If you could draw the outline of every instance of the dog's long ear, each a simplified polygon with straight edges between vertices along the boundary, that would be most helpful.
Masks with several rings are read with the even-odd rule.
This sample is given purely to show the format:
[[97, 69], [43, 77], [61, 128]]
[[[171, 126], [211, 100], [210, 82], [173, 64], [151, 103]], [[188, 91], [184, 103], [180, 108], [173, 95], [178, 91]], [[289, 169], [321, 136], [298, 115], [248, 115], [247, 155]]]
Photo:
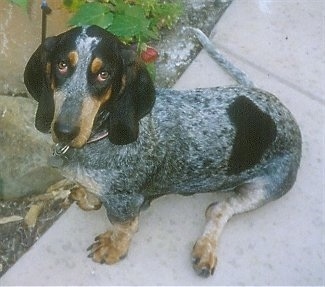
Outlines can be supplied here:
[[150, 112], [155, 102], [155, 89], [149, 73], [144, 64], [137, 60], [135, 53], [130, 50], [123, 50], [122, 55], [124, 66], [124, 74], [123, 82], [120, 93], [116, 99], [112, 104], [110, 111], [109, 136], [111, 142], [117, 145], [123, 145], [131, 143], [137, 140], [139, 132], [139, 120]]
[[24, 73], [24, 82], [28, 91], [35, 100], [38, 101], [38, 105], [35, 122], [35, 127], [42, 132], [46, 133], [49, 132], [54, 113], [53, 93], [50, 82], [50, 72], [49, 55], [51, 51], [55, 45], [56, 41], [56, 37], [48, 37], [43, 44], [38, 47], [29, 60], [26, 66]]

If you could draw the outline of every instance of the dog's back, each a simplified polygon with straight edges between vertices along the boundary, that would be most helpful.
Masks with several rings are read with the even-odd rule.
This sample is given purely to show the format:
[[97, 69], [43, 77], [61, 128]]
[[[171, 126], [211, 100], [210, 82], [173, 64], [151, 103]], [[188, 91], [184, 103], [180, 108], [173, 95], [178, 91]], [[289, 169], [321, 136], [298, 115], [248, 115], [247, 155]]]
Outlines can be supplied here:
[[[155, 173], [151, 186], [147, 185], [147, 193], [180, 193], [185, 194], [232, 189], [241, 183], [253, 177], [262, 176], [265, 172], [265, 166], [269, 165], [278, 157], [289, 156], [292, 161], [292, 170], [287, 180], [293, 183], [299, 165], [301, 149], [300, 131], [290, 112], [282, 105], [278, 99], [269, 93], [256, 89], [235, 86], [206, 89], [199, 89], [182, 92], [162, 89], [158, 89], [155, 106], [152, 113], [154, 120], [161, 160], [159, 169], [159, 173]], [[243, 139], [248, 130], [253, 136], [249, 139]], [[290, 188], [291, 184], [287, 184], [286, 189]]]

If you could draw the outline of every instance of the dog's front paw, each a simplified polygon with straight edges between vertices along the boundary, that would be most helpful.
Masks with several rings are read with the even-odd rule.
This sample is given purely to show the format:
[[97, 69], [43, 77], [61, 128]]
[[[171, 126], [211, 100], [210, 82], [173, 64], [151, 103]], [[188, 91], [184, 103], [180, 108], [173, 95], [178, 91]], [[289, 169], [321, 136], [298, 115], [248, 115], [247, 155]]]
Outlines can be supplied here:
[[215, 254], [216, 252], [216, 244], [214, 241], [207, 237], [201, 237], [195, 244], [193, 248], [192, 255], [192, 261], [194, 270], [201, 276], [206, 277], [213, 275], [217, 262], [217, 258]]
[[128, 222], [120, 223], [116, 223], [113, 225], [113, 229], [106, 232], [100, 235], [95, 238], [95, 242], [87, 249], [91, 251], [88, 257], [92, 258], [94, 261], [100, 263], [113, 264], [119, 261], [124, 258], [127, 254], [129, 247], [131, 241], [134, 234], [138, 228], [138, 217], [136, 217]]
[[91, 252], [88, 257], [92, 258], [96, 262], [100, 263], [113, 264], [117, 262], [126, 257], [128, 251], [130, 240], [121, 234], [117, 233], [113, 231], [108, 231], [96, 237], [94, 242], [87, 250]]
[[96, 210], [100, 208], [102, 204], [100, 200], [93, 194], [88, 192], [87, 191], [86, 189], [80, 186], [75, 186], [77, 187], [72, 188], [70, 193], [69, 198], [72, 201], [76, 201], [77, 205], [82, 209], [86, 211]]

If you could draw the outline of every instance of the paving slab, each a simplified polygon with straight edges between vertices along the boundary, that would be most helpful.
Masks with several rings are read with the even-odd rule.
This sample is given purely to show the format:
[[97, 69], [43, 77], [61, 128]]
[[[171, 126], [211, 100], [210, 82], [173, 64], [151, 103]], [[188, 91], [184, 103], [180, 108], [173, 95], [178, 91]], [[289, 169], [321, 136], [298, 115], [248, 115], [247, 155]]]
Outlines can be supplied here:
[[[219, 263], [214, 275], [207, 279], [199, 278], [191, 268], [190, 252], [195, 241], [203, 229], [205, 208], [219, 197], [214, 194], [196, 195], [191, 197], [169, 196], [154, 201], [151, 208], [141, 214], [139, 231], [135, 237], [127, 258], [113, 266], [94, 264], [87, 256], [86, 249], [97, 234], [102, 232], [109, 227], [104, 210], [87, 213], [73, 205], [52, 227], [1, 279], [1, 285], [323, 285], [325, 280], [324, 247], [324, 97], [324, 68], [323, 23], [325, 7], [323, 1], [287, 0], [278, 1], [234, 0], [215, 28], [212, 40], [234, 63], [246, 72], [256, 85], [277, 95], [292, 112], [301, 128], [303, 137], [303, 157], [296, 184], [288, 194], [260, 209], [234, 218], [227, 225], [220, 240], [218, 253]], [[202, 51], [174, 87], [184, 89], [233, 84], [232, 80]]]

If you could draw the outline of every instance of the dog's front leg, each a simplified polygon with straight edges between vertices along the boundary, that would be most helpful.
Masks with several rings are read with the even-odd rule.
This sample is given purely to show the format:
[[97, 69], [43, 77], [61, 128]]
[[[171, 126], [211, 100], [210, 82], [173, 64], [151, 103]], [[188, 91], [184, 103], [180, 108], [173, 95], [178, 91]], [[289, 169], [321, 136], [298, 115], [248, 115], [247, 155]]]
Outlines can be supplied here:
[[94, 242], [87, 250], [91, 252], [88, 257], [92, 258], [96, 262], [100, 263], [113, 264], [124, 258], [127, 254], [129, 247], [131, 241], [133, 236], [138, 230], [138, 217], [135, 217], [134, 219], [124, 223], [114, 223], [112, 229], [96, 237]]
[[71, 189], [71, 192], [69, 196], [69, 200], [71, 201], [75, 201], [78, 206], [82, 209], [86, 211], [96, 210], [100, 208], [102, 204], [98, 197], [93, 194], [89, 192], [83, 187], [79, 185], [77, 185]]

